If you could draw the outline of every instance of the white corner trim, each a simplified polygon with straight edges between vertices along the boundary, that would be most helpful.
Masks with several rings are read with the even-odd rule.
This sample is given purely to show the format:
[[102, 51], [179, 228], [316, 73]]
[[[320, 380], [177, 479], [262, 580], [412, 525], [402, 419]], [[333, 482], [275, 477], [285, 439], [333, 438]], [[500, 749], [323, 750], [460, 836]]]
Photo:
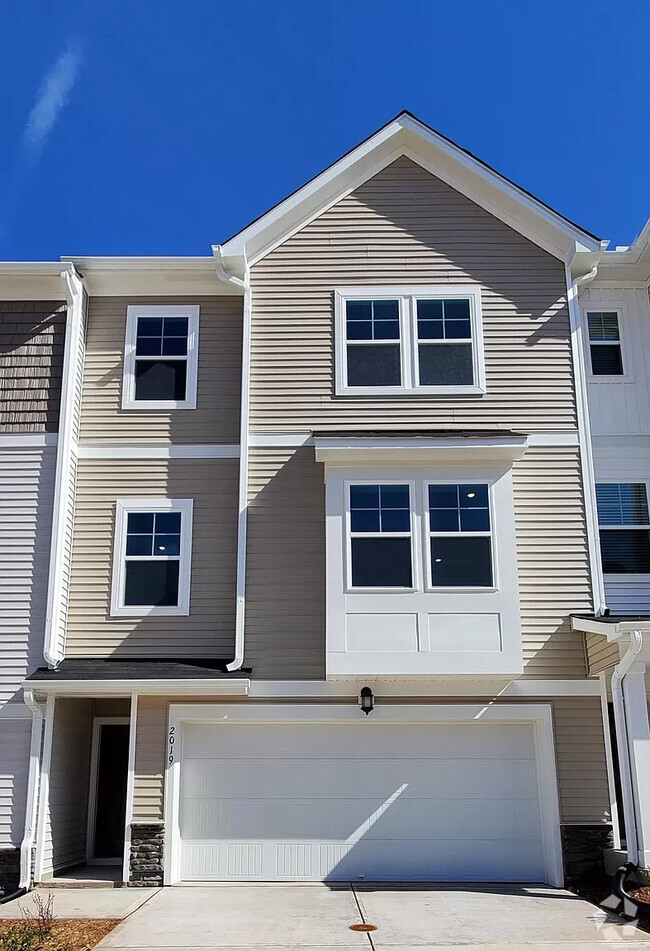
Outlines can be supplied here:
[[38, 796], [38, 811], [34, 878], [35, 882], [41, 882], [44, 872], [44, 855], [47, 826], [50, 820], [49, 797], [50, 786], [49, 782], [52, 754], [55, 706], [56, 701], [54, 695], [47, 697], [45, 708], [45, 729], [43, 745], [40, 788]]
[[573, 279], [569, 264], [565, 264], [565, 271], [568, 308], [571, 332], [571, 344], [574, 372], [577, 422], [578, 426], [582, 479], [585, 504], [586, 529], [590, 564], [592, 598], [595, 614], [601, 614], [606, 608], [606, 601], [600, 547], [598, 518], [596, 502], [595, 475], [587, 390], [584, 336], [582, 329], [578, 289], [580, 279]]
[[[437, 705], [377, 705], [372, 713], [373, 721], [392, 725], [488, 722], [529, 722], [534, 725], [539, 798], [542, 823], [547, 882], [559, 887], [563, 882], [563, 872], [560, 833], [560, 817], [551, 707], [547, 704], [495, 704], [470, 703]], [[363, 723], [365, 719], [356, 702], [352, 704], [197, 704], [170, 704], [169, 713], [165, 781], [165, 884], [173, 884], [180, 880], [180, 833], [178, 820], [180, 804], [180, 767], [182, 759], [182, 723], [197, 722], [220, 724], [250, 724], [325, 723], [339, 725]]]
[[0, 450], [9, 449], [56, 447], [58, 443], [58, 433], [0, 433]]
[[213, 459], [239, 459], [240, 451], [239, 446], [234, 444], [188, 444], [184, 445], [174, 444], [169, 445], [123, 444], [80, 444], [78, 450], [78, 458], [83, 459], [198, 459], [202, 458]]
[[137, 739], [137, 718], [138, 696], [137, 692], [132, 692], [130, 702], [129, 731], [129, 740], [127, 774], [124, 847], [122, 874], [122, 881], [127, 884], [130, 879], [130, 863], [131, 841], [132, 836], [131, 827], [133, 821], [134, 807], [135, 772], [136, 743]]
[[[199, 329], [200, 305], [162, 305], [129, 305], [127, 309], [126, 330], [123, 363], [122, 398], [121, 409], [138, 411], [177, 410], [195, 409], [197, 402]], [[186, 317], [188, 321], [187, 352], [185, 357], [160, 357], [160, 359], [172, 359], [186, 363], [186, 394], [184, 400], [135, 400], [135, 389], [136, 350], [138, 319], [142, 317], [163, 317], [165, 316]]]
[[73, 462], [77, 451], [78, 437], [76, 429], [76, 396], [83, 372], [85, 344], [83, 315], [84, 305], [84, 283], [71, 264], [60, 272], [67, 303], [66, 323], [59, 420], [59, 428], [56, 463], [46, 616], [43, 654], [46, 662], [52, 668], [63, 658], [63, 644], [59, 642], [59, 631], [65, 624], [65, 604], [66, 520], [74, 515], [75, 469]]
[[20, 874], [19, 887], [29, 889], [31, 885], [32, 875], [32, 853], [37, 824], [38, 793], [40, 780], [40, 763], [44, 716], [43, 706], [35, 701], [33, 691], [24, 689], [24, 703], [32, 715], [27, 793], [26, 798], [24, 832], [20, 852]]
[[[188, 616], [190, 611], [193, 504], [193, 499], [141, 498], [117, 499], [116, 505], [110, 611], [112, 617], [172, 616]], [[169, 512], [180, 511], [181, 517], [178, 597], [178, 604], [174, 606], [146, 605], [124, 605], [124, 594], [126, 575], [126, 543], [128, 514], [140, 512], [147, 513]]]

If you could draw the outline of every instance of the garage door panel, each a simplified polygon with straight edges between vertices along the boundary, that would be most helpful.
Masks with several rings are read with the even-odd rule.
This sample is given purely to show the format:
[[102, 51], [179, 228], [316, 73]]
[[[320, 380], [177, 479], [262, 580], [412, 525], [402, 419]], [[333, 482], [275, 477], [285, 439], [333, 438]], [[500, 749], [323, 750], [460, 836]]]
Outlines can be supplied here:
[[358, 724], [310, 724], [297, 722], [269, 724], [187, 724], [183, 725], [180, 792], [181, 878], [191, 881], [229, 880], [544, 881], [545, 875], [539, 784], [533, 724], [391, 724], [363, 721]]
[[[399, 788], [403, 797], [416, 798], [421, 796], [451, 798], [456, 796], [461, 785], [466, 798], [518, 798], [537, 795], [537, 779], [536, 766], [534, 760], [505, 761], [489, 760], [429, 759], [417, 760], [363, 760], [354, 765], [345, 759], [330, 760], [298, 759], [259, 759], [254, 762], [239, 760], [189, 760], [184, 767], [184, 793], [190, 796], [212, 798], [217, 790], [222, 798], [268, 799], [292, 797], [347, 798], [351, 794], [364, 796], [369, 788], [382, 802]], [[264, 778], [262, 786], [259, 781], [261, 772]]]
[[[194, 758], [235, 759], [283, 758], [358, 759], [487, 758], [515, 759], [535, 756], [534, 743], [529, 725], [509, 724], [504, 728], [485, 723], [457, 724], [452, 728], [435, 726], [426, 728], [382, 724], [381, 729], [373, 728], [370, 722], [361, 728], [344, 723], [334, 727], [330, 724], [311, 724], [306, 731], [304, 724], [289, 723], [258, 725], [230, 724], [219, 729], [212, 724], [186, 724], [182, 730], [183, 758], [187, 761]], [[503, 729], [507, 729], [508, 743], [504, 748]], [[408, 743], [403, 740], [405, 729], [409, 732]], [[435, 743], [430, 741], [435, 730]]]
[[255, 840], [328, 839], [341, 841], [366, 839], [373, 840], [397, 838], [425, 838], [429, 840], [470, 837], [474, 839], [492, 838], [540, 837], [539, 811], [536, 800], [487, 801], [477, 811], [467, 799], [457, 799], [438, 804], [433, 812], [431, 799], [397, 799], [383, 802], [377, 798], [336, 800], [318, 799], [294, 799], [258, 801], [252, 810], [250, 802], [238, 800], [187, 800], [181, 806], [181, 823], [186, 839], [195, 841], [228, 839]]

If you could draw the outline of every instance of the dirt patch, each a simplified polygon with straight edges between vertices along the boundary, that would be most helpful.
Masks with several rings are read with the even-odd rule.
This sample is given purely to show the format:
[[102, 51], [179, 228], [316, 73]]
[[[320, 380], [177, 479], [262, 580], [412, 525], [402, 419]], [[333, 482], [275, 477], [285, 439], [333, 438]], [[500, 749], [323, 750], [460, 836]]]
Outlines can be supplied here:
[[82, 919], [60, 920], [56, 919], [52, 925], [51, 932], [45, 937], [33, 936], [31, 944], [26, 936], [21, 944], [19, 942], [31, 924], [24, 920], [0, 920], [0, 949], [10, 951], [24, 948], [30, 951], [90, 951], [120, 923], [120, 919]]
[[646, 902], [650, 904], [650, 886], [644, 886], [639, 888], [629, 891], [631, 897], [640, 901]]

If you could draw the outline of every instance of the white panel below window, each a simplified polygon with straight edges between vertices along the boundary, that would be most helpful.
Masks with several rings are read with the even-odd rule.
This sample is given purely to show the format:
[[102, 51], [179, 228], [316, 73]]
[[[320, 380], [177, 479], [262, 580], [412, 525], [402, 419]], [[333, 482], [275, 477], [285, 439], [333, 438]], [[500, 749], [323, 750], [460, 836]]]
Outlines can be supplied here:
[[418, 651], [418, 614], [351, 614], [346, 617], [346, 644], [348, 652], [369, 651]]
[[428, 614], [429, 636], [429, 648], [431, 652], [442, 651], [493, 651], [498, 652], [502, 650], [502, 645], [499, 614], [440, 614]]

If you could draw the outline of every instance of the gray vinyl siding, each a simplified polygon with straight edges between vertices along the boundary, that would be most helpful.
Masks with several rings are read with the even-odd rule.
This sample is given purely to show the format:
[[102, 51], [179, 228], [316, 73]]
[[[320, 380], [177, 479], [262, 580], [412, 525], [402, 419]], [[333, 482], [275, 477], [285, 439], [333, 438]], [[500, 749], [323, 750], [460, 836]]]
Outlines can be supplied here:
[[[610, 805], [605, 761], [604, 740], [599, 698], [566, 697], [549, 699], [535, 698], [532, 703], [547, 702], [552, 705], [561, 817], [561, 822], [570, 824], [606, 822]], [[161, 697], [143, 697], [139, 699], [134, 786], [134, 822], [156, 822], [164, 820], [164, 787], [166, 736], [170, 698]], [[391, 698], [391, 703], [440, 702], [438, 697], [415, 701], [411, 698]], [[510, 701], [483, 697], [473, 699], [497, 703]], [[462, 703], [471, 703], [473, 698], [463, 698]], [[193, 698], [187, 697], [179, 702], [190, 702]]]
[[[80, 441], [94, 443], [178, 443], [201, 444], [239, 442], [239, 400], [241, 384], [242, 297], [219, 296], [215, 297], [95, 298], [90, 299]], [[127, 309], [128, 305], [145, 304], [171, 305], [175, 303], [200, 305], [197, 408], [193, 410], [139, 412], [121, 409], [123, 365]]]
[[56, 432], [58, 427], [65, 331], [66, 305], [55, 301], [0, 301], [0, 390], [2, 397], [0, 408], [0, 432]]
[[252, 450], [249, 463], [249, 489], [246, 602], [245, 665], [253, 668], [256, 679], [325, 679], [325, 515], [323, 465], [315, 462], [313, 446], [298, 449]]
[[49, 806], [45, 830], [44, 855], [44, 875], [68, 866], [85, 862], [88, 798], [92, 729], [92, 699], [58, 698], [55, 705], [52, 749], [49, 779]]
[[27, 710], [22, 704], [19, 710], [17, 704], [11, 704], [4, 707], [0, 713], [0, 850], [20, 847], [24, 832], [26, 802], [32, 720], [30, 716], [24, 716]]
[[[531, 431], [572, 430], [576, 422], [564, 264], [404, 156], [350, 193], [252, 267], [251, 426], [254, 431], [302, 431], [322, 427], [493, 426]], [[482, 293], [487, 393], [482, 399], [373, 398], [335, 397], [334, 392], [333, 292], [338, 286], [439, 284], [479, 284]]]
[[20, 686], [26, 675], [43, 662], [43, 650], [52, 519], [56, 450], [52, 448], [0, 448], [0, 706], [9, 701], [22, 702]]
[[620, 656], [618, 644], [615, 642], [608, 642], [605, 635], [588, 633], [584, 635], [588, 662], [589, 676], [595, 676], [605, 670], [614, 666], [619, 662]]
[[[81, 460], [78, 467], [77, 490], [66, 656], [168, 657], [206, 657], [232, 659], [234, 652], [234, 634], [238, 467], [237, 459], [203, 459], [181, 460]], [[190, 616], [109, 617], [116, 500], [121, 498], [188, 498], [194, 500]]]
[[[313, 446], [296, 449], [252, 449], [250, 457], [247, 561], [246, 666], [252, 666], [257, 679], [325, 679], [325, 515], [323, 465], [315, 462]], [[516, 533], [525, 675], [537, 679], [586, 677], [585, 653], [582, 634], [571, 630], [570, 614], [591, 611], [590, 576], [578, 448], [529, 450], [513, 470]]]

